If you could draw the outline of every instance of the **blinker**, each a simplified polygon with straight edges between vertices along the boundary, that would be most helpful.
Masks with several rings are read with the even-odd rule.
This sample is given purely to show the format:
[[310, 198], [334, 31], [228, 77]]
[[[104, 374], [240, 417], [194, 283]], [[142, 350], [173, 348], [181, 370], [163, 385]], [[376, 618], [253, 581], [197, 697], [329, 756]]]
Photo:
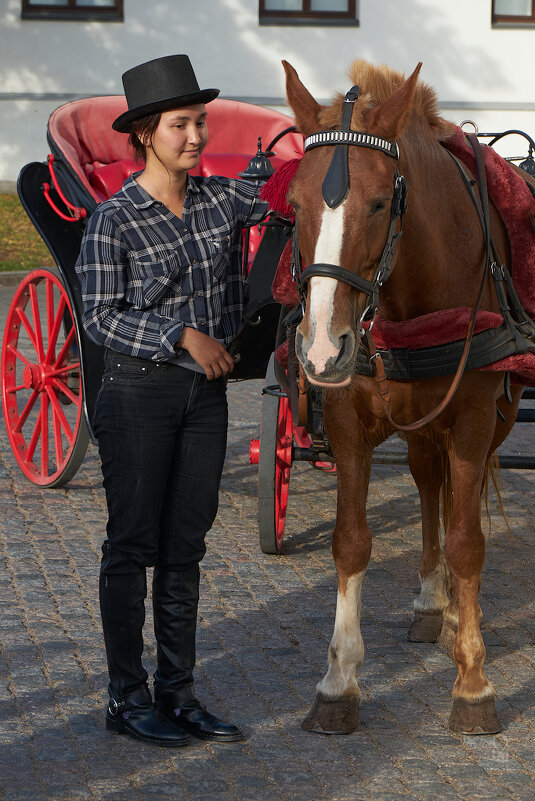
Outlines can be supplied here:
[[[329, 208], [335, 208], [346, 198], [349, 190], [348, 144], [339, 144], [335, 146], [331, 162], [322, 185], [322, 195]], [[359, 86], [353, 86], [346, 94], [343, 107], [340, 131], [348, 133], [351, 129], [351, 122], [354, 104], [358, 99], [360, 91]]]

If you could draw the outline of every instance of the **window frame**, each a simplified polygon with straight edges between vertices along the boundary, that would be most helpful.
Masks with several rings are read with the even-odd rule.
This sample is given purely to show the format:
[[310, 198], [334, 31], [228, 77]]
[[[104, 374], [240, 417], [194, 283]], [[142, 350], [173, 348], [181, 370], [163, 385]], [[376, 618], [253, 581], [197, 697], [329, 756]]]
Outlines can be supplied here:
[[113, 6], [100, 6], [84, 5], [76, 0], [68, 0], [68, 5], [63, 6], [48, 4], [46, 2], [32, 3], [28, 0], [22, 0], [21, 19], [60, 21], [64, 20], [75, 21], [103, 21], [107, 22], [124, 21], [124, 0], [114, 0]]
[[523, 16], [515, 15], [497, 14], [495, 11], [495, 0], [492, 0], [492, 6], [491, 17], [493, 26], [500, 26], [504, 25], [509, 26], [519, 26], [523, 27], [532, 25], [535, 26], [535, 0], [531, 0], [531, 15]]
[[346, 25], [359, 26], [359, 21], [357, 15], [357, 0], [347, 0], [348, 11], [311, 11], [311, 0], [302, 0], [303, 8], [299, 11], [290, 11], [265, 9], [265, 0], [259, 0], [259, 25], [307, 25], [342, 26]]

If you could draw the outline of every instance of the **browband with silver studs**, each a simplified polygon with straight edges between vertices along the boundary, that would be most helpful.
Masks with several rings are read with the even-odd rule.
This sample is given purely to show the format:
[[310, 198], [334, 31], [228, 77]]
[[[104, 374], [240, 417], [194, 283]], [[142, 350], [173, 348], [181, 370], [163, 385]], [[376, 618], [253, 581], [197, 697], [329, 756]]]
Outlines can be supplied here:
[[327, 145], [349, 144], [366, 147], [378, 150], [395, 159], [399, 159], [399, 149], [397, 143], [364, 132], [344, 131], [339, 130], [335, 131], [322, 131], [312, 134], [305, 138], [304, 147], [305, 152], [316, 147]]

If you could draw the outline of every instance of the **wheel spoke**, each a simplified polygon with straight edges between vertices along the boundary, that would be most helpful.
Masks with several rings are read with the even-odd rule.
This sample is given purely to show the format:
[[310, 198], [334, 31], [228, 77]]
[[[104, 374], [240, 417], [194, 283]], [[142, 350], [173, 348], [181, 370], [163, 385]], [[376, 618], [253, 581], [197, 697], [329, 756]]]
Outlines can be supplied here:
[[67, 336], [64, 344], [59, 354], [56, 358], [55, 365], [53, 366], [61, 365], [65, 361], [66, 355], [68, 351], [71, 346], [76, 340], [76, 333], [74, 325], [73, 325]]
[[53, 383], [55, 390], [64, 394], [71, 402], [77, 406], [79, 406], [81, 400], [81, 396], [73, 392], [69, 386], [65, 383], [54, 378]]
[[25, 407], [18, 421], [13, 429], [15, 433], [21, 433], [23, 427], [36, 401], [39, 394], [35, 389], [27, 402]]
[[61, 428], [61, 423], [54, 404], [52, 404], [52, 421], [53, 425], [54, 441], [56, 460], [58, 470], [63, 461], [63, 448]]
[[23, 309], [17, 309], [17, 314], [28, 336], [33, 347], [38, 355], [39, 352], [38, 346], [35, 334], [27, 317]]
[[49, 346], [47, 353], [47, 357], [50, 350], [51, 335], [54, 322], [54, 284], [52, 280], [45, 280], [46, 298], [47, 326], [47, 333]]
[[49, 333], [48, 350], [47, 348], [46, 360], [48, 364], [53, 364], [55, 351], [58, 336], [61, 326], [66, 305], [65, 297], [61, 296], [59, 301], [57, 310], [53, 325]]
[[37, 295], [36, 285], [32, 283], [29, 286], [34, 327], [37, 345], [37, 351], [40, 361], [44, 361], [45, 356], [44, 351], [40, 316], [39, 307], [39, 303]]
[[26, 459], [27, 463], [31, 463], [33, 459], [39, 438], [41, 433], [42, 423], [42, 408], [41, 408], [34, 431], [30, 440], [26, 454]]
[[31, 368], [33, 363], [13, 345], [8, 345], [8, 349], [10, 353], [11, 353], [17, 358], [21, 361], [27, 366]]
[[59, 368], [55, 368], [48, 374], [55, 377], [60, 376], [73, 371], [80, 368], [80, 362], [71, 362], [62, 367]]
[[69, 425], [56, 394], [50, 387], [46, 387], [46, 393], [49, 399], [63, 429], [70, 442], [73, 440], [73, 432]]
[[41, 436], [41, 474], [46, 477], [49, 473], [48, 460], [49, 451], [48, 434], [49, 429], [48, 414], [49, 401], [47, 393], [42, 392], [41, 395], [41, 415], [42, 419]]

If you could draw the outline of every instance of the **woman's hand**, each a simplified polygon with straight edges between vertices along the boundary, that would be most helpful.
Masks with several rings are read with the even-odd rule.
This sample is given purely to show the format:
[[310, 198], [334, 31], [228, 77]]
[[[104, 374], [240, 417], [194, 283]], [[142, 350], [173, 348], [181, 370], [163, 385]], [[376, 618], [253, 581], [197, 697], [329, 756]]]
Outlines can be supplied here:
[[185, 326], [178, 342], [177, 346], [186, 349], [192, 357], [204, 370], [208, 380], [212, 380], [226, 375], [232, 371], [234, 367], [234, 360], [221, 344], [211, 337], [195, 329]]

